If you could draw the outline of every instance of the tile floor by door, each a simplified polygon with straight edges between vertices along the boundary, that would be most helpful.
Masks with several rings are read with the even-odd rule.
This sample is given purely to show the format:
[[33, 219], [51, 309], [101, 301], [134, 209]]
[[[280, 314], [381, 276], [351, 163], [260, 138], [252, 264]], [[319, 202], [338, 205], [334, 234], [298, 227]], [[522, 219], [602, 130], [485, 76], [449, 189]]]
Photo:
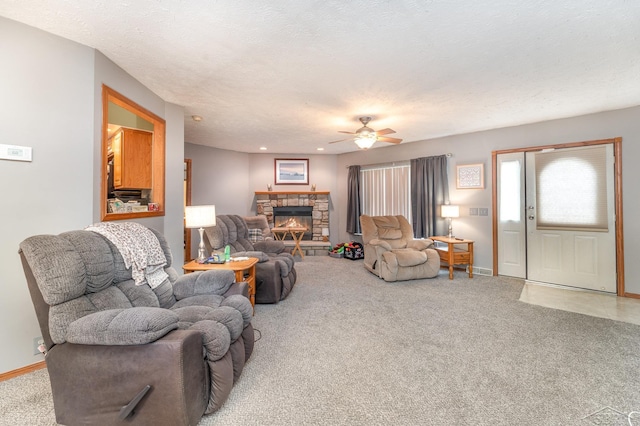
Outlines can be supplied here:
[[562, 288], [536, 283], [526, 282], [523, 289], [519, 300], [523, 302], [592, 316], [611, 319], [640, 325], [640, 299], [628, 298], [588, 291]]

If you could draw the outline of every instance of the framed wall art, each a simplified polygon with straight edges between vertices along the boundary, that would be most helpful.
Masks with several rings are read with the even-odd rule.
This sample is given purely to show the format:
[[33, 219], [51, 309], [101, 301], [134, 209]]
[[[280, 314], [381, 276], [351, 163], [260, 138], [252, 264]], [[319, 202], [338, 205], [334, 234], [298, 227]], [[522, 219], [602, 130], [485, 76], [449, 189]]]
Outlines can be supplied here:
[[484, 166], [481, 162], [480, 164], [457, 165], [456, 184], [457, 189], [484, 189]]
[[275, 159], [274, 172], [274, 180], [276, 185], [309, 185], [309, 159]]

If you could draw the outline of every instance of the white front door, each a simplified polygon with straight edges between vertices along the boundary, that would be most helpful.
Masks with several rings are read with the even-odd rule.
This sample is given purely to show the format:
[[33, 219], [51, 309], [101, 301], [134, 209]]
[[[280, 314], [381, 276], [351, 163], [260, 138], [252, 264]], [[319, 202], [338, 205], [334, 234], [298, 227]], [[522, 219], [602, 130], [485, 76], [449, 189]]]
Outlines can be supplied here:
[[497, 190], [498, 196], [497, 200], [498, 234], [498, 274], [503, 275], [522, 278], [526, 278], [526, 226], [525, 203], [525, 173], [524, 152], [517, 152], [497, 155]]
[[526, 152], [526, 215], [527, 277], [529, 280], [616, 293], [616, 256], [615, 241], [613, 145], [603, 145], [532, 152]]

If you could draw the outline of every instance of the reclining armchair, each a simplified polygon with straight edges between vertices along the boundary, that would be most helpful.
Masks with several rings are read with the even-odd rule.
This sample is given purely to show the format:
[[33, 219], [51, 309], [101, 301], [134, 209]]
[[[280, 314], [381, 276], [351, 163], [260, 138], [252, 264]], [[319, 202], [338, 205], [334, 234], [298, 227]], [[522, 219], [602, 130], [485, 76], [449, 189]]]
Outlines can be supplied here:
[[[139, 224], [130, 224], [136, 229], [136, 239], [154, 247], [156, 256], [164, 262], [147, 264], [141, 280], [136, 265], [126, 266], [128, 255], [103, 234], [86, 230], [68, 232], [58, 235], [39, 235], [27, 238], [20, 245], [20, 256], [46, 348], [45, 358], [50, 379], [57, 422], [65, 425], [88, 424], [152, 424], [195, 425], [203, 415], [216, 411], [225, 401], [253, 351], [254, 333], [251, 323], [252, 311], [246, 283], [234, 283], [234, 272], [223, 270], [198, 272], [179, 277], [171, 265], [171, 253], [162, 235]], [[125, 227], [124, 236], [132, 229]]]
[[228, 244], [232, 256], [243, 256], [256, 257], [260, 260], [256, 265], [256, 289], [255, 302], [259, 304], [277, 303], [286, 298], [293, 288], [298, 274], [295, 269], [295, 261], [292, 255], [288, 253], [283, 243], [275, 240], [267, 240], [252, 242], [249, 238], [249, 230], [243, 217], [236, 215], [217, 215], [215, 226], [205, 228], [204, 237], [205, 246], [209, 253], [221, 253]]
[[275, 240], [274, 234], [272, 232], [269, 226], [266, 216], [262, 215], [258, 215], [254, 216], [244, 216], [243, 218], [249, 230], [249, 239], [254, 243], [259, 241], [268, 240]]
[[412, 227], [404, 216], [374, 216], [362, 215], [360, 219], [364, 246], [364, 265], [366, 269], [388, 282], [393, 281], [427, 278], [431, 278], [438, 275], [440, 267], [440, 259], [436, 250], [432, 248], [434, 242], [430, 239], [418, 240], [414, 239]]

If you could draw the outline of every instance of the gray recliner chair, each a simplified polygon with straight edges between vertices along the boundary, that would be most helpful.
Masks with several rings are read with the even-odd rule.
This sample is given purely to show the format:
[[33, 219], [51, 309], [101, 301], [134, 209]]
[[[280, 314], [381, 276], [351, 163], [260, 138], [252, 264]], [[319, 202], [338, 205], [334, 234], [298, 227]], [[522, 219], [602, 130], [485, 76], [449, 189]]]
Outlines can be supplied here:
[[240, 215], [217, 215], [216, 220], [216, 226], [205, 228], [204, 237], [205, 246], [209, 253], [220, 253], [224, 251], [225, 246], [229, 245], [232, 256], [243, 256], [256, 257], [260, 260], [256, 265], [256, 289], [255, 302], [259, 304], [276, 303], [286, 298], [292, 290], [297, 278], [297, 273], [295, 269], [295, 260], [281, 241], [269, 240], [251, 242], [249, 238], [249, 231], [245, 220]]
[[20, 256], [46, 348], [45, 358], [50, 379], [57, 422], [65, 425], [88, 424], [152, 424], [195, 425], [203, 415], [216, 411], [225, 401], [253, 351], [254, 333], [251, 322], [253, 312], [246, 283], [234, 283], [234, 272], [221, 270], [198, 272], [179, 277], [171, 265], [171, 254], [163, 236], [152, 230], [159, 242], [158, 257], [164, 255], [166, 277], [153, 288], [146, 281], [138, 284], [121, 253], [111, 241], [99, 233], [83, 230], [54, 235], [39, 235], [28, 238], [20, 244]]
[[254, 243], [259, 241], [270, 240], [275, 240], [274, 234], [272, 232], [269, 226], [266, 216], [262, 215], [257, 215], [255, 216], [244, 216], [243, 218], [246, 223], [249, 230], [249, 239]]
[[374, 216], [362, 215], [360, 219], [364, 246], [364, 266], [368, 270], [386, 281], [395, 281], [434, 277], [438, 275], [440, 267], [440, 259], [438, 253], [433, 247], [433, 241], [429, 239], [418, 240], [414, 239], [412, 226], [404, 216]]

